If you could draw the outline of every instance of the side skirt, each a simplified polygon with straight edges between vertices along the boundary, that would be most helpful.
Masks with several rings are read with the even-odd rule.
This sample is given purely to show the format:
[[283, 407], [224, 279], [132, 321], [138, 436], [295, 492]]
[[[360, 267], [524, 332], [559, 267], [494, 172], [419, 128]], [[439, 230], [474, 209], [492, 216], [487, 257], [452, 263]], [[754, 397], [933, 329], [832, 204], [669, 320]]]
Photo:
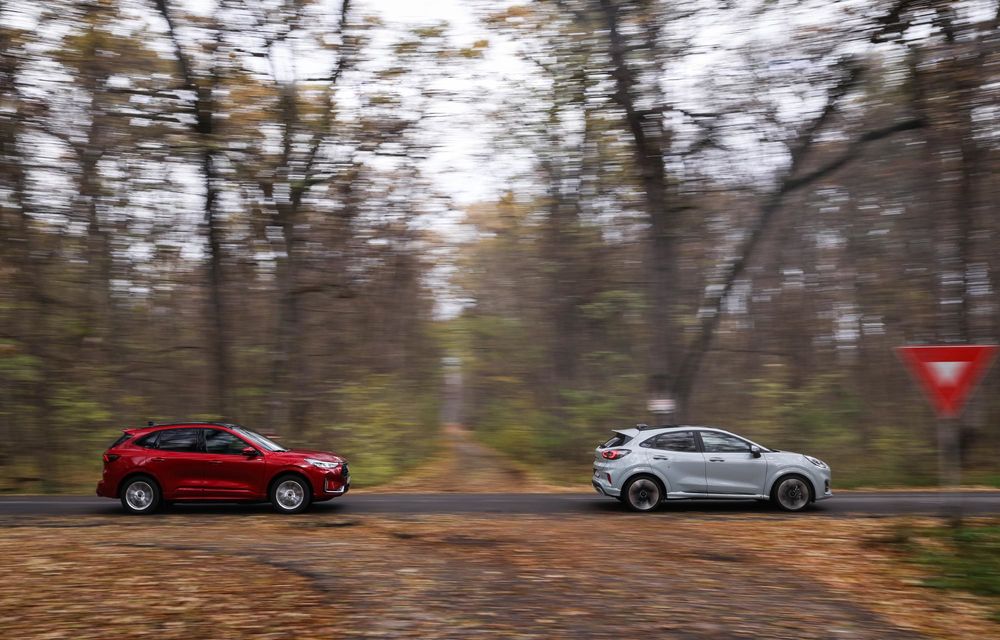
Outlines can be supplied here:
[[669, 500], [695, 499], [706, 500], [768, 500], [769, 496], [761, 494], [728, 494], [706, 493], [671, 492], [667, 494], [666, 499]]

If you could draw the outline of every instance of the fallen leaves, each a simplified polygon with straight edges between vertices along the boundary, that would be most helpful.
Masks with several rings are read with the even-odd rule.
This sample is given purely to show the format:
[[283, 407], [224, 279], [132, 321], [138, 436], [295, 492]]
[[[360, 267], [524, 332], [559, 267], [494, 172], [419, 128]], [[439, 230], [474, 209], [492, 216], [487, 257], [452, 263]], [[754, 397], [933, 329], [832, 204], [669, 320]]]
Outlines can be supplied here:
[[268, 515], [213, 518], [169, 513], [154, 518], [66, 518], [66, 529], [50, 518], [0, 528], [0, 634], [10, 638], [65, 637], [254, 638], [335, 637], [382, 638], [576, 638], [585, 637], [826, 638], [999, 637], [1000, 627], [987, 619], [989, 610], [980, 599], [957, 592], [932, 591], [920, 585], [921, 571], [871, 541], [892, 535], [893, 520], [792, 517], [706, 517], [692, 513], [643, 516], [510, 517], [422, 516], [406, 518], [347, 518], [316, 513], [295, 519]]

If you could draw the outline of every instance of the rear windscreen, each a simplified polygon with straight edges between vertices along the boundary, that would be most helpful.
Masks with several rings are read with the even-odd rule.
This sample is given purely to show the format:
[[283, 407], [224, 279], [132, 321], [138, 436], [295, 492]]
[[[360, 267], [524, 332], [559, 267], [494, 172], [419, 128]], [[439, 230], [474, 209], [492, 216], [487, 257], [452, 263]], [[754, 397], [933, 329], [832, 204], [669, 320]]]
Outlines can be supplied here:
[[120, 445], [130, 439], [133, 435], [126, 433], [124, 433], [111, 445], [107, 448], [111, 449], [116, 447]]
[[623, 445], [633, 439], [632, 436], [628, 436], [620, 433], [616, 433], [613, 437], [602, 445], [601, 448], [618, 447]]

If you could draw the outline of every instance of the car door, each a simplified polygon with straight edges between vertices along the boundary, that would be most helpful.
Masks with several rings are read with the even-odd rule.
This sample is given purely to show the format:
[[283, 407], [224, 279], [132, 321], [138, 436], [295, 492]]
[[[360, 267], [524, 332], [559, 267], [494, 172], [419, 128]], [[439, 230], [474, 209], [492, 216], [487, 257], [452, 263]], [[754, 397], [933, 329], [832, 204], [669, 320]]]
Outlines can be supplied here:
[[205, 451], [204, 489], [206, 498], [225, 499], [247, 499], [263, 497], [266, 492], [264, 486], [265, 465], [263, 454], [251, 457], [243, 453], [247, 447], [257, 448], [229, 431], [213, 428], [203, 428]]
[[640, 447], [645, 448], [651, 466], [668, 480], [668, 494], [681, 493], [704, 493], [706, 489], [706, 463], [704, 455], [700, 452], [694, 431], [664, 432], [641, 443]]
[[155, 449], [151, 450], [147, 459], [147, 467], [160, 484], [166, 499], [198, 498], [202, 496], [204, 456], [202, 452], [200, 428], [180, 428], [159, 431], [155, 443]]
[[763, 495], [767, 464], [763, 457], [754, 457], [751, 451], [751, 444], [747, 441], [730, 434], [714, 431], [705, 430], [699, 432], [706, 461], [706, 480], [708, 493], [718, 494]]

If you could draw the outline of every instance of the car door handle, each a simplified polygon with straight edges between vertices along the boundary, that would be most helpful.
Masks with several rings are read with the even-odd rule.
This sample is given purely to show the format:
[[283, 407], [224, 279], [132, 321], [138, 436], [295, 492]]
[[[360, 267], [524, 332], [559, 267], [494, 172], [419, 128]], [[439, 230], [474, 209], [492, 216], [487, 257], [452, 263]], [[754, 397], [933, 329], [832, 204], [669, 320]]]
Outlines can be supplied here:
[[159, 457], [155, 457], [151, 458], [151, 461], [156, 462], [164, 462], [165, 460], [165, 458]]
[[220, 460], [209, 460], [208, 462], [211, 464], [222, 464], [222, 461]]
[[726, 460], [719, 458], [710, 458], [709, 461], [714, 462], [723, 462]]
[[669, 458], [665, 456], [658, 456], [654, 455], [653, 458], [655, 460], [669, 460]]

